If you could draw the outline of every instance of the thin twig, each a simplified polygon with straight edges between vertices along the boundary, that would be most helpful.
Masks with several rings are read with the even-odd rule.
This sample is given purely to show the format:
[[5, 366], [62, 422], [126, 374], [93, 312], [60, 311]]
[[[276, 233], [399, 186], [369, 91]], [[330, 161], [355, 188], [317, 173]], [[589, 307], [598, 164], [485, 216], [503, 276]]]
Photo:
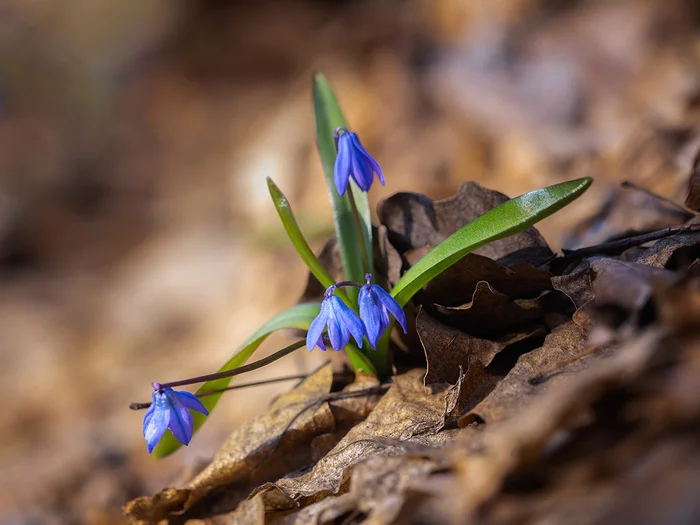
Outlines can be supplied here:
[[638, 246], [645, 243], [689, 232], [700, 231], [700, 224], [691, 224], [693, 225], [671, 227], [647, 233], [624, 238], [574, 250], [562, 250], [564, 259], [578, 259], [587, 257], [593, 255], [620, 253], [632, 247]]

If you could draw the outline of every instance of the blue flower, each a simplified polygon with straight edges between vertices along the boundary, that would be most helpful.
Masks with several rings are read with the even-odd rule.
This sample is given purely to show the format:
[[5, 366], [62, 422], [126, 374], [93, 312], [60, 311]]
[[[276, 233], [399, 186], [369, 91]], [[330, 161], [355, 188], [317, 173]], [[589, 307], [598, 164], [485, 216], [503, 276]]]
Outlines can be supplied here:
[[390, 325], [390, 319], [389, 314], [392, 314], [406, 334], [406, 319], [405, 314], [402, 309], [392, 296], [379, 286], [370, 283], [371, 275], [367, 274], [367, 283], [361, 289], [358, 297], [360, 317], [365, 327], [366, 334], [372, 348], [376, 348], [377, 342], [381, 336]]
[[356, 314], [338, 297], [333, 294], [336, 287], [331, 285], [326, 291], [319, 315], [311, 323], [307, 336], [307, 346], [310, 352], [315, 347], [326, 350], [323, 340], [324, 327], [328, 326], [328, 337], [334, 350], [338, 351], [342, 349], [349, 343], [351, 334], [358, 346], [362, 346], [362, 340], [365, 332], [363, 324]]
[[199, 399], [191, 393], [184, 391], [176, 391], [171, 388], [161, 388], [157, 382], [153, 384], [155, 390], [152, 395], [152, 403], [144, 417], [143, 432], [148, 448], [148, 452], [151, 453], [166, 431], [169, 428], [177, 440], [184, 445], [188, 445], [193, 435], [194, 423], [190, 409], [208, 415], [208, 411]]
[[337, 144], [338, 151], [334, 168], [334, 179], [336, 188], [341, 197], [347, 191], [350, 176], [362, 190], [366, 192], [371, 188], [375, 172], [381, 184], [386, 184], [381, 168], [375, 159], [365, 150], [355, 132], [349, 131], [345, 128], [338, 128], [334, 134]]

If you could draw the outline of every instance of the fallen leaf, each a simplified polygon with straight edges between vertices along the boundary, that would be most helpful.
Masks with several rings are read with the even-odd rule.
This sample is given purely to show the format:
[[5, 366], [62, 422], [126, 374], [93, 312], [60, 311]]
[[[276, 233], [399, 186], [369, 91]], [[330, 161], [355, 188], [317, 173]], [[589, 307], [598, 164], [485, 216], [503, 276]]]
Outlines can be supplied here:
[[427, 371], [424, 380], [425, 385], [449, 383], [454, 384], [458, 381], [460, 374], [460, 367], [466, 371], [472, 362], [478, 361], [484, 367], [488, 366], [497, 354], [510, 345], [543, 334], [542, 330], [537, 329], [526, 332], [506, 335], [497, 340], [482, 339], [468, 334], [460, 330], [447, 325], [435, 319], [422, 310], [417, 316], [417, 330], [426, 355], [427, 365]]
[[420, 295], [419, 300], [423, 302], [437, 303], [446, 306], [456, 306], [470, 301], [478, 283], [484, 281], [488, 283], [490, 287], [512, 299], [521, 299], [538, 297], [543, 291], [552, 290], [551, 274], [528, 264], [518, 264], [511, 269], [498, 263], [487, 257], [474, 254], [469, 254], [439, 275], [426, 285]]
[[[465, 426], [477, 421], [489, 423], [505, 420], [523, 410], [541, 390], [560, 380], [562, 374], [567, 374], [580, 369], [586, 362], [583, 355], [585, 348], [586, 332], [572, 321], [556, 328], [546, 338], [542, 346], [520, 356], [515, 365], [507, 374], [503, 380], [498, 383], [490, 394], [467, 414], [458, 421], [460, 426]], [[580, 354], [582, 359], [571, 362]]]
[[512, 300], [507, 296], [495, 290], [486, 281], [480, 281], [477, 285], [470, 302], [457, 306], [444, 306], [440, 304], [433, 305], [428, 308], [438, 319], [471, 335], [486, 337], [496, 334], [511, 333], [524, 329], [530, 329], [535, 325], [544, 325], [545, 311], [542, 298], [532, 299], [520, 299]]
[[415, 369], [395, 377], [391, 387], [365, 421], [353, 427], [337, 445], [309, 471], [284, 477], [275, 484], [296, 501], [305, 506], [329, 496], [346, 492], [350, 475], [355, 464], [375, 455], [394, 455], [436, 446], [450, 441], [454, 436], [453, 432], [436, 433], [435, 429], [439, 426], [444, 411], [445, 393], [431, 394], [422, 384], [423, 369]]

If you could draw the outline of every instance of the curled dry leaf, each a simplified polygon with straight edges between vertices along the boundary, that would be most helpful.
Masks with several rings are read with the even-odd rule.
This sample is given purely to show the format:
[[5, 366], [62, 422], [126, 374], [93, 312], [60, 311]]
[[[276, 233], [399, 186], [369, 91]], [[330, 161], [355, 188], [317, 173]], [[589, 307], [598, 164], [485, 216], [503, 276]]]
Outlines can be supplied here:
[[669, 285], [678, 279], [676, 275], [666, 270], [635, 263], [609, 258], [599, 258], [590, 261], [590, 265], [595, 275], [594, 282], [595, 303], [597, 307], [611, 307], [619, 311], [624, 319], [629, 317], [636, 318], [650, 298], [655, 284], [664, 284]]
[[487, 257], [475, 254], [469, 254], [439, 275], [425, 286], [420, 299], [424, 302], [432, 302], [447, 306], [455, 306], [469, 301], [474, 293], [476, 286], [479, 282], [485, 281], [494, 289], [512, 299], [533, 298], [552, 288], [550, 273], [525, 263], [515, 265], [512, 269], [502, 265]]
[[[459, 426], [465, 426], [476, 421], [490, 423], [507, 419], [522, 411], [543, 388], [548, 388], [562, 378], [562, 374], [567, 374], [580, 369], [586, 363], [584, 358], [586, 332], [572, 321], [554, 329], [546, 338], [542, 346], [519, 357], [517, 362], [502, 381], [498, 383], [490, 394], [467, 414], [459, 420]], [[583, 359], [575, 359], [579, 356]]]
[[494, 334], [512, 333], [518, 330], [538, 324], [544, 325], [545, 312], [542, 298], [532, 299], [512, 300], [507, 296], [493, 289], [489, 283], [481, 280], [477, 285], [470, 302], [462, 305], [452, 307], [435, 304], [430, 309], [436, 317], [448, 324], [470, 334], [487, 337]]
[[423, 370], [415, 369], [394, 378], [391, 388], [365, 420], [351, 429], [337, 445], [309, 471], [280, 479], [276, 485], [301, 505], [305, 506], [331, 495], [347, 491], [349, 478], [355, 463], [376, 455], [389, 456], [432, 447], [449, 442], [455, 435], [450, 432], [434, 432], [442, 420], [446, 393], [430, 394], [422, 383]]
[[422, 310], [417, 317], [417, 329], [425, 352], [427, 363], [427, 370], [424, 381], [426, 385], [447, 383], [454, 384], [458, 381], [460, 374], [460, 367], [466, 371], [473, 363], [478, 362], [483, 367], [488, 366], [497, 354], [510, 345], [529, 338], [543, 335], [543, 331], [539, 329], [507, 335], [497, 340], [481, 339], [444, 324], [430, 316]]

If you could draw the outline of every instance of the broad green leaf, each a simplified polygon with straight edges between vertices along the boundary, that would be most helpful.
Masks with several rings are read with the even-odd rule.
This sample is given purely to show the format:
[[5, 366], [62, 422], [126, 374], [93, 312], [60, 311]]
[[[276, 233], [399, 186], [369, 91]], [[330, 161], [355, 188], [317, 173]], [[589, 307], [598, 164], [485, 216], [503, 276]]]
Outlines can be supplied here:
[[[361, 249], [348, 197], [339, 195], [335, 187], [334, 178], [334, 166], [337, 152], [333, 136], [334, 131], [339, 127], [347, 125], [336, 98], [326, 78], [321, 73], [314, 76], [313, 94], [317, 141], [331, 201], [336, 232], [341, 258], [346, 279], [363, 283], [365, 271], [362, 260]], [[358, 211], [365, 246], [368, 251], [367, 257], [370, 266], [367, 271], [372, 272], [372, 238], [370, 209], [366, 193], [362, 192], [352, 180], [350, 186]], [[356, 298], [357, 292], [354, 288], [348, 291], [352, 299]]]
[[334, 280], [320, 262], [311, 249], [299, 228], [288, 201], [284, 195], [276, 185], [271, 178], [267, 177], [267, 182], [271, 197], [285, 229], [292, 243], [302, 259], [316, 279], [326, 288], [334, 284]]
[[[283, 329], [299, 329], [306, 330], [314, 319], [320, 312], [320, 303], [307, 303], [294, 306], [270, 319], [264, 324], [237, 349], [233, 356], [217, 371], [225, 371], [242, 366], [246, 362], [265, 339], [273, 332]], [[156, 458], [161, 458], [169, 455], [178, 449], [181, 445], [170, 432], [166, 432], [152, 454]], [[204, 383], [196, 392], [199, 393], [226, 388], [230, 383], [232, 378], [225, 378]], [[223, 393], [218, 393], [201, 398], [202, 402], [211, 414]], [[207, 419], [205, 415], [193, 412], [195, 428], [195, 433]]]
[[392, 295], [402, 307], [424, 286], [433, 278], [471, 252], [488, 243], [522, 232], [537, 222], [561, 209], [584, 193], [592, 183], [592, 178], [581, 178], [533, 191], [507, 201], [481, 215], [437, 245], [404, 274], [391, 291]]

